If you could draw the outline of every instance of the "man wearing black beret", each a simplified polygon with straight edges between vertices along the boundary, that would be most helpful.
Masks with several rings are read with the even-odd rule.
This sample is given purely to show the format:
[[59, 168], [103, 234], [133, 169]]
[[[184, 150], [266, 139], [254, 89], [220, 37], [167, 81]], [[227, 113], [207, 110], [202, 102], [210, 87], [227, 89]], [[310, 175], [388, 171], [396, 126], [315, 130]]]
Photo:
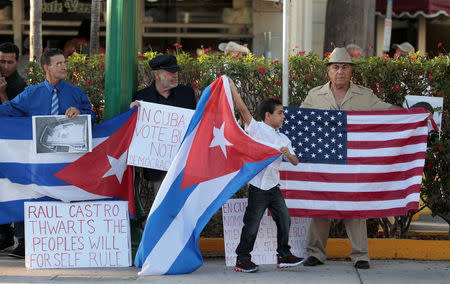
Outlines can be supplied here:
[[[177, 63], [177, 59], [175, 56], [168, 54], [159, 55], [152, 59], [149, 63], [153, 73], [155, 80], [150, 86], [139, 91], [133, 96], [133, 101], [130, 105], [130, 108], [140, 105], [138, 101], [142, 101], [167, 105], [191, 109], [195, 109], [196, 105], [196, 101], [194, 91], [192, 88], [178, 83], [178, 73], [181, 69]], [[156, 195], [157, 192], [165, 176], [166, 171], [144, 168], [144, 178], [152, 183]]]

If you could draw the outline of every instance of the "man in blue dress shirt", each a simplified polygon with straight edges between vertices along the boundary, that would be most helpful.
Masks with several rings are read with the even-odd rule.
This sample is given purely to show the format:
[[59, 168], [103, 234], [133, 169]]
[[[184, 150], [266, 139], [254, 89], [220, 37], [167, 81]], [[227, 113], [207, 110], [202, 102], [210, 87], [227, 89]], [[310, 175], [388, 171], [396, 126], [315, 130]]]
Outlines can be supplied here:
[[57, 99], [57, 114], [64, 115], [69, 118], [73, 118], [81, 114], [90, 114], [94, 122], [95, 115], [91, 107], [90, 101], [82, 89], [64, 81], [67, 75], [66, 64], [64, 56], [60, 49], [50, 48], [45, 51], [41, 57], [41, 65], [45, 73], [46, 79], [40, 84], [28, 87], [21, 93], [11, 101], [3, 103], [0, 107], [0, 116], [14, 116], [18, 117], [38, 115], [52, 115], [52, 99], [55, 92]]
[[[81, 114], [90, 114], [93, 122], [95, 121], [95, 115], [91, 107], [90, 101], [82, 89], [64, 81], [67, 75], [66, 62], [62, 50], [51, 48], [45, 51], [41, 57], [41, 65], [45, 73], [46, 79], [42, 83], [28, 87], [13, 99], [0, 105], [0, 116], [8, 116], [21, 117], [37, 115], [64, 115], [69, 118], [74, 118]], [[14, 224], [14, 234], [18, 241], [18, 245], [9, 255], [15, 257], [24, 258], [25, 253], [24, 226], [23, 222]]]

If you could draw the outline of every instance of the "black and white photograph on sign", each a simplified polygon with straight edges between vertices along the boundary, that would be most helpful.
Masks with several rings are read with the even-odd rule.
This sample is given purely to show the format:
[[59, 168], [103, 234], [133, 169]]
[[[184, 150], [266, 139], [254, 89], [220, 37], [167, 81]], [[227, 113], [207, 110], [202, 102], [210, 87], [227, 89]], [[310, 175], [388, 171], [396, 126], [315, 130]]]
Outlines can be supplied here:
[[441, 130], [443, 110], [443, 97], [430, 97], [424, 96], [406, 95], [403, 107], [407, 108], [422, 107], [430, 111], [433, 115], [433, 119], [438, 129], [439, 135]]
[[33, 142], [36, 154], [45, 153], [84, 153], [92, 151], [92, 132], [91, 119], [89, 115], [80, 115], [74, 118], [67, 118], [63, 115], [52, 115], [50, 116], [33, 116]]

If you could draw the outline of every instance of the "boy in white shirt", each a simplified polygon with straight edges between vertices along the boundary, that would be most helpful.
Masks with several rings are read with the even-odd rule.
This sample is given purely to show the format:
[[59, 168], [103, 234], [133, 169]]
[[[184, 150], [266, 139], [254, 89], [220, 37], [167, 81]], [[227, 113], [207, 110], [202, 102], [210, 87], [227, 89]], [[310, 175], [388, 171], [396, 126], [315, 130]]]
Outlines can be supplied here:
[[290, 216], [286, 204], [279, 187], [280, 176], [279, 169], [282, 159], [285, 159], [294, 165], [298, 165], [298, 158], [294, 155], [290, 140], [283, 134], [277, 130], [282, 126], [285, 117], [283, 106], [278, 100], [272, 99], [266, 99], [261, 103], [259, 111], [260, 116], [263, 121], [255, 121], [244, 103], [233, 82], [229, 80], [233, 99], [236, 109], [240, 112], [241, 116], [245, 123], [245, 130], [252, 138], [273, 144], [278, 146], [282, 155], [252, 179], [249, 184], [248, 205], [244, 217], [244, 225], [241, 235], [240, 242], [236, 250], [237, 258], [235, 271], [242, 272], [254, 272], [259, 269], [258, 265], [252, 262], [250, 253], [253, 249], [254, 244], [257, 236], [260, 222], [266, 209], [269, 209], [277, 227], [277, 250], [278, 256], [277, 267], [282, 268], [291, 267], [299, 265], [303, 262], [303, 258], [295, 257], [290, 251], [290, 246], [288, 245], [290, 224]]

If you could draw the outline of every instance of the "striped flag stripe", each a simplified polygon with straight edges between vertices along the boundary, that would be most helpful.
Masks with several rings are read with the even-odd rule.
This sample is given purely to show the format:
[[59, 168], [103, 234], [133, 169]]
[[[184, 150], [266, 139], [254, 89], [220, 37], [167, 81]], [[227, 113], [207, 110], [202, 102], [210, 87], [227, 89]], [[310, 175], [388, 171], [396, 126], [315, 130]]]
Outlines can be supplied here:
[[2, 193], [2, 195], [0, 198], [0, 202], [4, 202], [23, 199], [28, 199], [37, 198], [45, 196], [51, 197], [51, 198], [68, 202], [75, 200], [94, 200], [105, 199], [105, 196], [93, 194], [83, 190], [77, 187], [72, 185], [52, 186], [41, 186], [34, 184], [26, 184], [28, 185], [13, 183], [7, 179], [0, 179], [0, 188], [8, 188], [9, 190]]
[[[3, 140], [1, 145], [8, 149], [8, 151], [4, 151], [0, 157], [0, 163], [26, 163], [30, 164], [47, 163], [70, 163], [84, 155], [80, 153], [70, 153], [69, 155], [65, 154], [50, 153], [34, 154], [33, 141], [29, 140], [21, 140], [11, 139], [9, 140]], [[108, 138], [106, 137], [92, 139], [92, 147], [94, 148], [104, 142]]]
[[[411, 113], [405, 114], [405, 110], [399, 110], [404, 113], [400, 115], [391, 114], [389, 110], [389, 114], [386, 114], [388, 112], [384, 112], [385, 114], [375, 114], [366, 112], [366, 114], [362, 115], [357, 115], [358, 112], [356, 111], [347, 112], [347, 123], [351, 125], [356, 124], [360, 124], [364, 125], [370, 122], [370, 124], [387, 124], [391, 125], [396, 124], [401, 124], [416, 123], [421, 121], [424, 113], [416, 113], [418, 114]], [[370, 117], [370, 121], [368, 121], [368, 117]], [[377, 111], [373, 111], [374, 113]]]
[[384, 141], [392, 139], [398, 139], [407, 138], [411, 136], [423, 135], [427, 133], [428, 129], [427, 125], [416, 129], [405, 130], [405, 131], [383, 133], [383, 136], [379, 133], [369, 132], [354, 133], [350, 132], [347, 133], [347, 140], [350, 141]]
[[413, 185], [405, 189], [401, 189], [392, 191], [382, 191], [374, 192], [370, 191], [358, 192], [338, 192], [322, 191], [319, 196], [316, 191], [311, 191], [300, 188], [297, 190], [283, 190], [283, 196], [287, 199], [319, 200], [342, 201], [369, 201], [386, 200], [390, 200], [401, 199], [406, 197], [410, 194], [420, 192], [420, 185]]
[[[393, 171], [403, 171], [412, 169], [417, 167], [421, 167], [424, 163], [424, 159], [417, 159], [409, 162], [399, 163], [394, 164], [390, 165], [347, 165], [343, 164], [339, 165], [335, 165], [330, 169], [330, 164], [323, 164], [303, 163], [301, 169], [305, 172], [320, 172], [343, 173], [389, 173]], [[297, 172], [298, 168], [288, 163], [286, 163], [280, 172], [289, 172], [287, 171]]]
[[418, 136], [412, 136], [408, 138], [394, 139], [383, 141], [348, 141], [348, 149], [366, 149], [385, 148], [400, 147], [403, 145], [411, 145], [415, 144], [426, 143], [427, 139], [427, 135], [422, 135]]
[[374, 201], [360, 201], [356, 202], [352, 201], [340, 201], [318, 200], [287, 199], [286, 200], [286, 204], [288, 208], [300, 208], [318, 210], [328, 210], [331, 208], [336, 208], [336, 210], [362, 210], [360, 209], [369, 210], [383, 210], [393, 208], [402, 207], [406, 206], [409, 202], [418, 202], [419, 198], [419, 193], [412, 193], [401, 199], [390, 200]]
[[378, 165], [376, 164], [387, 165], [397, 163], [409, 162], [418, 159], [425, 159], [426, 153], [422, 152], [420, 153], [400, 154], [400, 155], [381, 157], [348, 157], [347, 159], [347, 163], [349, 164], [356, 165], [360, 164], [365, 165]]
[[400, 216], [405, 214], [405, 211], [416, 210], [419, 206], [419, 202], [409, 202], [405, 207], [385, 209], [381, 210], [354, 210], [348, 211], [338, 210], [323, 210], [305, 209], [301, 209], [289, 208], [290, 216], [305, 217], [309, 217], [313, 216], [317, 218], [330, 218], [331, 215], [334, 218], [344, 219], [353, 218], [378, 218], [381, 216]]
[[381, 182], [377, 182], [349, 183], [337, 183], [326, 181], [315, 182], [305, 181], [298, 181], [286, 180], [282, 175], [281, 177], [280, 188], [289, 190], [293, 190], [306, 189], [312, 191], [317, 191], [318, 193], [322, 191], [345, 192], [373, 191], [375, 192], [380, 191], [389, 191], [398, 190], [402, 188], [406, 188], [415, 184], [419, 185], [422, 179], [422, 175], [418, 176], [415, 176], [408, 179], [401, 181]]
[[428, 114], [428, 110], [427, 112], [426, 109], [422, 108], [413, 108], [415, 109], [411, 109], [405, 110], [406, 109], [388, 110], [380, 110], [374, 111], [370, 110], [364, 111], [355, 111], [347, 112], [349, 117], [357, 117], [359, 116], [364, 117], [364, 115], [367, 119], [367, 116], [374, 117], [380, 117], [384, 116], [388, 119], [393, 117], [397, 119], [401, 118], [405, 120], [409, 118], [414, 117], [418, 120], [422, 120], [423, 115], [424, 113]]
[[415, 176], [421, 176], [423, 168], [422, 167], [418, 167], [410, 170], [397, 172], [383, 173], [360, 173], [355, 175], [354, 173], [324, 173], [296, 171], [297, 172], [287, 172], [282, 176], [286, 179], [292, 180], [313, 182], [322, 181], [326, 180], [335, 183], [347, 183], [354, 182], [352, 183], [375, 182], [386, 182], [403, 180]]
[[349, 132], [373, 132], [377, 133], [405, 131], [406, 130], [415, 129], [418, 127], [426, 125], [426, 122], [421, 121], [419, 122], [414, 123], [396, 124], [347, 124], [348, 133]]
[[398, 155], [399, 153], [406, 154], [415, 154], [420, 152], [420, 148], [426, 147], [426, 142], [413, 145], [406, 145], [401, 147], [383, 148], [383, 152], [378, 149], [349, 149], [347, 154], [348, 158], [357, 157], [363, 157], [367, 158], [374, 157], [384, 157]]

